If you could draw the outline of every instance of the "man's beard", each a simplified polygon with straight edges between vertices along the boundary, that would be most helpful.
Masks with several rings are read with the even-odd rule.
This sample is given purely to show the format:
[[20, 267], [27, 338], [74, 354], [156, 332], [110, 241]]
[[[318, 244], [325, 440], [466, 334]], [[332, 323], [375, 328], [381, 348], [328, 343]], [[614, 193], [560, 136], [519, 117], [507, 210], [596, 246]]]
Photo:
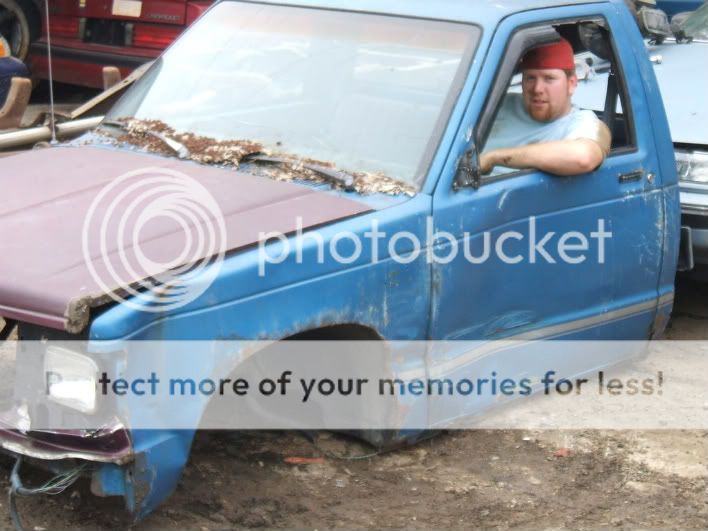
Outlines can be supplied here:
[[553, 108], [547, 103], [543, 105], [539, 106], [535, 106], [531, 103], [526, 105], [526, 110], [530, 117], [537, 121], [542, 122], [549, 122], [555, 119]]

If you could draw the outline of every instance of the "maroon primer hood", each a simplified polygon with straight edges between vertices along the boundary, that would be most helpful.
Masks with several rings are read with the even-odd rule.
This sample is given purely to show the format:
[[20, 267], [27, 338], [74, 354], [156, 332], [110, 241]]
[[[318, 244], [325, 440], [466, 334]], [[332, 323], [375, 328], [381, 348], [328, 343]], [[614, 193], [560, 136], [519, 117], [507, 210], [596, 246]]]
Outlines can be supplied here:
[[[258, 243], [261, 232], [292, 233], [297, 229], [297, 218], [301, 217], [303, 229], [370, 211], [368, 205], [300, 185], [277, 181], [232, 170], [215, 168], [147, 154], [86, 146], [50, 148], [26, 152], [0, 160], [0, 182], [3, 198], [0, 204], [0, 238], [3, 250], [0, 266], [0, 315], [74, 333], [82, 331], [88, 324], [90, 308], [104, 304], [110, 300], [92, 274], [82, 252], [82, 229], [88, 212], [96, 197], [109, 183], [128, 172], [148, 168], [180, 172], [197, 181], [210, 192], [220, 207], [226, 229], [226, 250], [234, 250]], [[184, 231], [176, 231], [174, 224], [160, 228], [159, 224], [148, 234], [141, 233], [140, 246], [151, 259], [161, 263], [174, 256], [174, 249], [184, 243]], [[103, 269], [98, 238], [90, 238], [88, 244], [91, 261], [99, 273]], [[131, 279], [134, 284], [158, 272], [137, 269]], [[115, 257], [122, 246], [108, 241], [108, 256]], [[194, 225], [188, 228], [194, 234]]]

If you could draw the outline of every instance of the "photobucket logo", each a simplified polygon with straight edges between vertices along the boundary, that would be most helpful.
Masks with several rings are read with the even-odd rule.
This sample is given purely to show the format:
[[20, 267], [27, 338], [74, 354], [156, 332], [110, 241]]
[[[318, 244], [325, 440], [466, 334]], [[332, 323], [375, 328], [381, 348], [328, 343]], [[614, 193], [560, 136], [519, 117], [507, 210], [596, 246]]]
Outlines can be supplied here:
[[151, 167], [129, 172], [112, 181], [100, 191], [90, 206], [82, 229], [82, 247], [83, 257], [91, 275], [102, 291], [115, 301], [141, 311], [162, 312], [176, 309], [186, 305], [201, 295], [213, 282], [220, 270], [226, 249], [226, 228], [220, 208], [211, 193], [197, 181], [182, 173], [168, 169]]
[[550, 264], [581, 264], [594, 256], [599, 264], [604, 264], [606, 259], [606, 240], [612, 237], [612, 232], [608, 231], [604, 219], [597, 219], [597, 228], [586, 234], [579, 231], [556, 232], [552, 231], [542, 232], [538, 229], [536, 216], [528, 217], [528, 224], [523, 231], [509, 230], [494, 234], [488, 231], [475, 235], [465, 232], [461, 236], [442, 230], [436, 230], [434, 219], [428, 215], [426, 222], [426, 232], [422, 243], [420, 236], [408, 231], [400, 231], [389, 234], [381, 230], [377, 220], [372, 220], [371, 228], [360, 235], [349, 231], [340, 231], [326, 240], [319, 231], [303, 232], [302, 218], [296, 219], [296, 232], [292, 238], [277, 232], [259, 233], [259, 275], [264, 277], [267, 265], [280, 264], [294, 255], [295, 263], [304, 264], [306, 250], [316, 254], [315, 260], [319, 265], [328, 261], [343, 264], [353, 264], [366, 255], [370, 263], [378, 263], [381, 255], [401, 264], [409, 264], [424, 254], [427, 264], [448, 264], [459, 257], [460, 253], [468, 263], [477, 265], [493, 260], [512, 265], [521, 263], [532, 264], [543, 262]]

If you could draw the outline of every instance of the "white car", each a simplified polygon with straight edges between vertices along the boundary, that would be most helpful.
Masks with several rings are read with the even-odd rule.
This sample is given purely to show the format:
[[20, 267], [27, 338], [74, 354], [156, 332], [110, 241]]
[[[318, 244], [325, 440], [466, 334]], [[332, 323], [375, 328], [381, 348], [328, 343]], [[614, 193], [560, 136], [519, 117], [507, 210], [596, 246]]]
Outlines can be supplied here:
[[[682, 15], [680, 27], [685, 37], [651, 38], [646, 39], [647, 52], [652, 60], [669, 122], [674, 145], [680, 182], [682, 218], [682, 241], [680, 270], [702, 269], [708, 265], [708, 2], [686, 17]], [[581, 107], [596, 110], [599, 115], [604, 107], [604, 97], [608, 71], [606, 61], [587, 53], [576, 56], [576, 65], [580, 81], [573, 101]], [[672, 20], [675, 32], [678, 18]]]

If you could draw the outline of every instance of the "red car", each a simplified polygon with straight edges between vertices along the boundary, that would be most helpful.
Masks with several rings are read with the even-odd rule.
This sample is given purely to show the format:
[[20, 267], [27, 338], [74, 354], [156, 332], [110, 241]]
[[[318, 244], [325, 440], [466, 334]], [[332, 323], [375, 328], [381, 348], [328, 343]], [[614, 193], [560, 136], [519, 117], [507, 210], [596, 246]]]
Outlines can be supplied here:
[[[52, 52], [53, 77], [56, 81], [98, 88], [103, 88], [102, 68], [109, 65], [118, 67], [123, 77], [140, 65], [154, 59], [192, 22], [212, 4], [214, 0], [49, 0]], [[48, 79], [46, 23], [42, 23], [41, 37], [31, 45], [27, 61], [33, 76], [40, 79]]]

